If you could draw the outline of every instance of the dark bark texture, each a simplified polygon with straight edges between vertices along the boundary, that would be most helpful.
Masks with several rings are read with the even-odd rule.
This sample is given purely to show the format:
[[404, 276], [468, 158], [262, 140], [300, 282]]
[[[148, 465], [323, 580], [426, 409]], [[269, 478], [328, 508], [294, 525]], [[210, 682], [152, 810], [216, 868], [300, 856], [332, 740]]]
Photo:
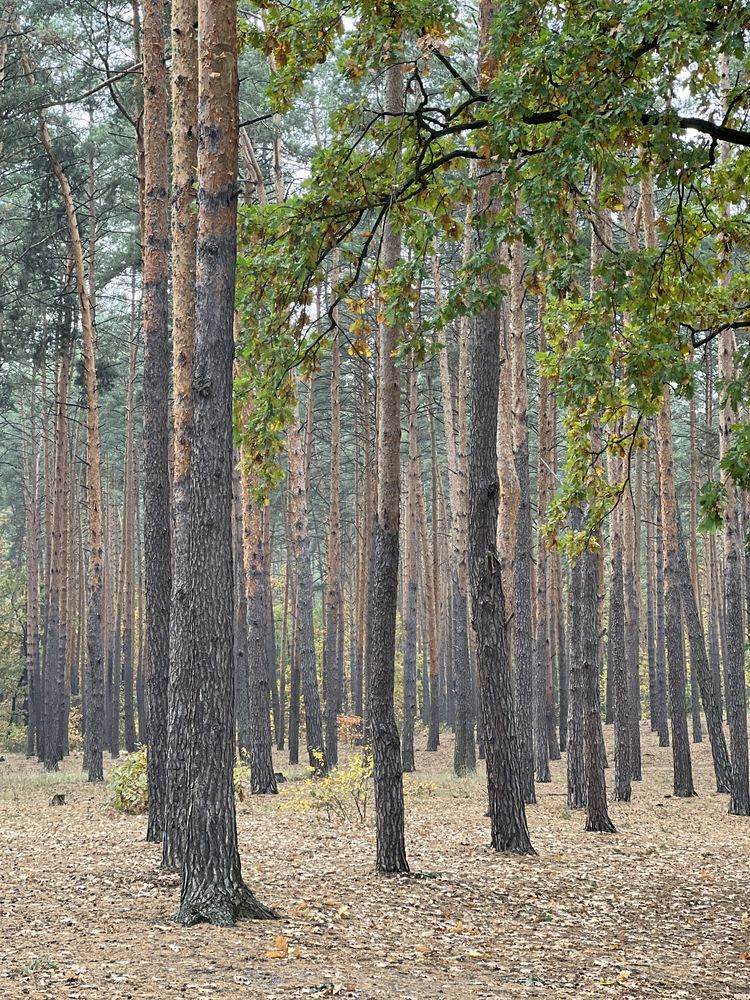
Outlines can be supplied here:
[[228, 0], [206, 0], [199, 10], [199, 60], [198, 231], [195, 350], [193, 388], [193, 445], [189, 500], [189, 537], [191, 558], [187, 580], [190, 633], [190, 667], [191, 687], [187, 717], [189, 810], [180, 906], [175, 919], [189, 925], [203, 921], [230, 926], [240, 917], [270, 918], [274, 914], [259, 902], [243, 883], [237, 841], [233, 780], [234, 749], [232, 503], [232, 382], [236, 225], [237, 134], [236, 9]]
[[498, 310], [488, 310], [478, 317], [475, 325], [471, 356], [471, 405], [469, 467], [469, 557], [473, 626], [476, 638], [476, 654], [487, 777], [492, 847], [498, 851], [523, 854], [535, 853], [530, 841], [521, 789], [505, 606], [497, 547], [497, 527], [499, 492], [496, 445], [499, 366], [499, 341], [500, 319]]
[[168, 318], [168, 252], [169, 244], [166, 75], [164, 47], [164, 5], [157, 0], [145, 0], [143, 12], [144, 42], [144, 125], [145, 170], [143, 236], [143, 305], [144, 351], [143, 384], [144, 405], [143, 424], [144, 448], [144, 543], [147, 651], [148, 663], [147, 688], [149, 727], [148, 777], [149, 801], [147, 841], [161, 841], [165, 821], [169, 656], [169, 618], [171, 583], [170, 495], [169, 476], [169, 380], [170, 364]]

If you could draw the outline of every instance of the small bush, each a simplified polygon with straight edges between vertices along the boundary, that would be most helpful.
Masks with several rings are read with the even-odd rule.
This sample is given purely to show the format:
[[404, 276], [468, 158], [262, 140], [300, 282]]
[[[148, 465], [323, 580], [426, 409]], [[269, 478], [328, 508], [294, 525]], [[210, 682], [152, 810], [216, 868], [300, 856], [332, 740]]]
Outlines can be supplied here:
[[[112, 804], [116, 810], [131, 814], [142, 814], [148, 812], [147, 753], [147, 747], [141, 746], [138, 750], [115, 767], [112, 772], [111, 779], [113, 794]], [[235, 765], [233, 775], [235, 795], [240, 802], [245, 800], [245, 785], [250, 781], [250, 771], [245, 754]]]
[[84, 741], [82, 733], [82, 713], [80, 705], [71, 705], [69, 713], [68, 735], [69, 747], [70, 750], [82, 750], [84, 745]]
[[25, 752], [27, 743], [27, 731], [25, 727], [17, 724], [13, 724], [8, 726], [2, 740], [0, 740], [0, 749], [4, 751], [16, 753], [21, 753]]
[[113, 796], [113, 805], [116, 810], [131, 814], [141, 814], [148, 811], [147, 756], [146, 746], [142, 746], [139, 750], [129, 756], [113, 769], [111, 777]]
[[245, 786], [249, 784], [251, 776], [247, 751], [243, 749], [240, 754], [240, 758], [235, 761], [233, 773], [234, 790], [237, 801], [244, 803], [246, 796]]
[[413, 778], [409, 775], [405, 775], [404, 786], [404, 792], [405, 796], [418, 798], [425, 797], [435, 797], [437, 794], [437, 784], [433, 782], [428, 782]]
[[319, 776], [315, 768], [310, 767], [310, 776], [294, 794], [289, 806], [297, 811], [311, 809], [323, 813], [329, 823], [338, 822], [347, 825], [366, 823], [373, 789], [373, 763], [370, 749], [366, 747], [359, 751], [350, 753], [344, 763], [323, 776]]
[[355, 741], [361, 740], [363, 735], [363, 720], [361, 716], [355, 715], [337, 715], [337, 724], [338, 738], [340, 742], [347, 743], [350, 747], [354, 745]]

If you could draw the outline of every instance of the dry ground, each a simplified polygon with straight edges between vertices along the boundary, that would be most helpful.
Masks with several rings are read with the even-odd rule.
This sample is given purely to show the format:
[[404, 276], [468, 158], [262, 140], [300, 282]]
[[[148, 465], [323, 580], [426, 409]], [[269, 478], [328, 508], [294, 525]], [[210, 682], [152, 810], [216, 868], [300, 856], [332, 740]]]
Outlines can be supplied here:
[[[117, 814], [108, 807], [108, 790], [81, 782], [75, 757], [58, 776], [40, 776], [38, 765], [13, 755], [0, 764], [0, 998], [64, 998], [68, 1000], [141, 1000], [320, 997], [395, 998], [750, 998], [750, 820], [726, 815], [727, 798], [713, 793], [708, 745], [693, 747], [698, 798], [688, 801], [671, 798], [671, 751], [658, 749], [652, 734], [643, 732], [645, 781], [635, 786], [632, 804], [612, 806], [617, 836], [583, 834], [581, 815], [566, 810], [563, 765], [555, 764], [552, 784], [539, 787], [539, 804], [527, 811], [538, 858], [504, 858], [489, 851], [482, 779], [459, 782], [450, 777], [450, 738], [437, 754], [418, 753], [419, 789], [408, 794], [408, 847], [412, 869], [436, 876], [401, 880], [373, 874], [373, 833], [369, 827], [335, 827], [316, 814], [292, 812], [288, 804], [304, 786], [291, 780], [277, 799], [250, 800], [239, 807], [239, 834], [246, 880], [282, 914], [277, 922], [243, 923], [235, 929], [181, 928], [169, 922], [180, 896], [177, 877], [159, 871], [159, 848], [143, 842], [145, 819]], [[48, 799], [58, 789], [67, 795], [65, 807], [49, 807]]]

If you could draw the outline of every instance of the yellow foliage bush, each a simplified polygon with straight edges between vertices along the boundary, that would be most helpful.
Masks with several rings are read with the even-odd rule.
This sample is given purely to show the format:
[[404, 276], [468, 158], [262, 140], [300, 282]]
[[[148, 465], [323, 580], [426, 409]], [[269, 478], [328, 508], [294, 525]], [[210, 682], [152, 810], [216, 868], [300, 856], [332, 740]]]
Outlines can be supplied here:
[[437, 793], [437, 784], [433, 782], [422, 781], [414, 778], [407, 774], [404, 781], [404, 793], [406, 797], [434, 797]]
[[82, 714], [81, 707], [77, 705], [71, 705], [69, 712], [68, 735], [69, 746], [70, 750], [79, 750], [83, 749], [84, 741], [82, 733]]
[[[284, 807], [296, 812], [316, 811], [324, 815], [329, 823], [339, 822], [348, 825], [366, 823], [373, 790], [373, 763], [370, 749], [366, 747], [350, 753], [340, 766], [321, 776], [315, 766], [309, 768], [310, 775], [301, 785], [293, 789]], [[315, 757], [322, 761], [322, 754], [314, 753]]]
[[356, 740], [361, 740], [363, 735], [363, 720], [361, 716], [355, 715], [338, 715], [337, 720], [338, 740], [347, 744], [352, 747]]

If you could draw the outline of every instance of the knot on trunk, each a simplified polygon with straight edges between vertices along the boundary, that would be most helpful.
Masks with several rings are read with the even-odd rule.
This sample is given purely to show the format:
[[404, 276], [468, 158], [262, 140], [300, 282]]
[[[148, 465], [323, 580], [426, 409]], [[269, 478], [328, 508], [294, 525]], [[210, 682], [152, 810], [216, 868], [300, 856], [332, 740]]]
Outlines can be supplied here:
[[193, 390], [199, 395], [204, 398], [209, 396], [211, 387], [211, 378], [207, 373], [199, 370], [194, 371], [193, 384]]

